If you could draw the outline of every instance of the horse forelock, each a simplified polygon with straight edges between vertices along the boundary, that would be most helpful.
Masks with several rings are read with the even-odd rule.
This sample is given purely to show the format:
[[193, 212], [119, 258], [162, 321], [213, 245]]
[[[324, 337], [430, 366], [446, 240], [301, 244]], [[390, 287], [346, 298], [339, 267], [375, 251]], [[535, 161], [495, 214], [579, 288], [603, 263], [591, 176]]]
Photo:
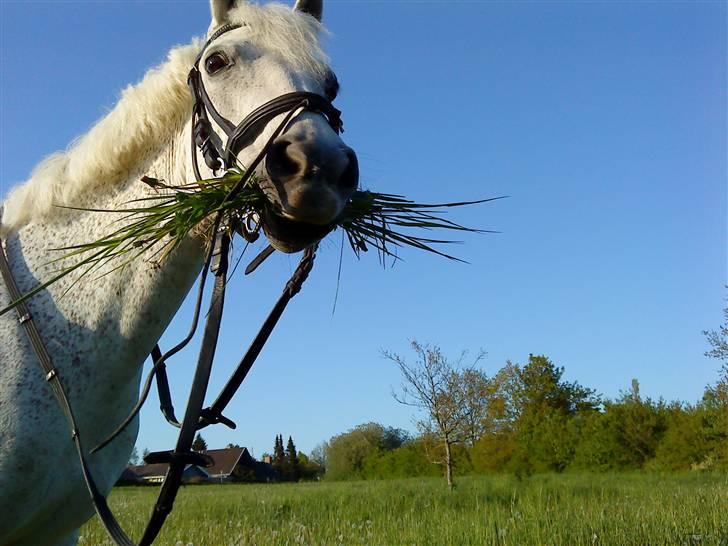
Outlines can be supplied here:
[[[29, 180], [10, 191], [3, 205], [0, 235], [5, 235], [31, 222], [47, 216], [58, 206], [73, 205], [78, 197], [101, 186], [126, 182], [130, 170], [137, 166], [140, 156], [148, 156], [151, 151], [161, 151], [182, 128], [190, 117], [192, 100], [187, 84], [188, 73], [204, 41], [196, 38], [191, 44], [172, 48], [165, 63], [148, 71], [140, 83], [128, 86], [113, 109], [65, 151], [51, 154], [34, 169]], [[319, 37], [323, 29], [315, 19], [293, 11], [286, 6], [271, 4], [263, 6], [244, 3], [229, 12], [231, 22], [244, 24], [251, 40], [258, 42], [296, 68], [324, 78], [328, 65], [328, 59], [320, 46]]]

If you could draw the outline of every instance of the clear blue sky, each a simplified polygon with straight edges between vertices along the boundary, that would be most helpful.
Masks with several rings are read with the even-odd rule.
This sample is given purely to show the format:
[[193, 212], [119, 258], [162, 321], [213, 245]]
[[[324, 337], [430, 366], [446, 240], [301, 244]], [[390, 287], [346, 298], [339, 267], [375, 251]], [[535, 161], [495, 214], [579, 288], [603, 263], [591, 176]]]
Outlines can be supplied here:
[[[359, 152], [362, 186], [431, 202], [507, 195], [511, 198], [453, 214], [461, 222], [503, 233], [470, 237], [455, 251], [472, 265], [456, 264], [408, 250], [395, 268], [382, 270], [373, 254], [358, 261], [345, 249], [338, 305], [332, 317], [340, 243], [338, 236], [324, 242], [313, 277], [290, 308], [229, 412], [240, 426], [235, 432], [219, 427], [204, 434], [212, 448], [234, 442], [251, 447], [256, 455], [271, 450], [275, 434], [292, 435], [304, 452], [334, 434], [370, 420], [411, 429], [411, 411], [394, 403], [389, 393], [399, 382], [395, 367], [379, 356], [381, 347], [409, 356], [408, 339], [435, 342], [454, 357], [463, 349], [487, 349], [485, 369], [493, 373], [508, 359], [524, 363], [529, 353], [544, 354], [566, 369], [567, 377], [614, 397], [636, 376], [648, 396], [697, 401], [706, 383], [716, 380], [717, 363], [703, 357], [706, 346], [701, 330], [720, 325], [726, 285], [726, 4], [722, 2], [325, 2], [325, 19], [333, 34], [328, 47], [343, 88], [337, 104], [344, 112], [347, 142]], [[204, 32], [209, 22], [207, 2], [12, 2], [0, 1], [0, 180], [3, 192], [26, 177], [41, 157], [65, 147], [114, 105], [121, 89], [163, 60], [169, 48]], [[237, 277], [230, 292], [213, 389], [224, 381], [295, 266], [296, 259], [282, 256], [273, 259], [250, 278]], [[163, 424], [154, 398], [143, 412], [139, 448], [170, 449], [176, 432]], [[179, 405], [185, 397], [196, 355], [191, 350], [177, 359], [170, 371]], [[164, 348], [180, 338], [189, 321], [190, 305], [186, 305], [163, 339]]]

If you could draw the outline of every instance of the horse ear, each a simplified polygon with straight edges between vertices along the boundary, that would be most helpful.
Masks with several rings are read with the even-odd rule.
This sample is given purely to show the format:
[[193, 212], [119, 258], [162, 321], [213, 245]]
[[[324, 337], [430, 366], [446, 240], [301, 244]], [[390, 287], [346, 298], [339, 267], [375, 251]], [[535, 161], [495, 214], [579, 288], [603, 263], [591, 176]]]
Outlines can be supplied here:
[[236, 0], [210, 0], [210, 4], [212, 17], [213, 26], [220, 26], [224, 24], [228, 21], [228, 12], [235, 6]]
[[314, 16], [317, 20], [321, 21], [322, 17], [323, 5], [323, 0], [296, 0], [295, 4], [294, 9], [308, 14]]

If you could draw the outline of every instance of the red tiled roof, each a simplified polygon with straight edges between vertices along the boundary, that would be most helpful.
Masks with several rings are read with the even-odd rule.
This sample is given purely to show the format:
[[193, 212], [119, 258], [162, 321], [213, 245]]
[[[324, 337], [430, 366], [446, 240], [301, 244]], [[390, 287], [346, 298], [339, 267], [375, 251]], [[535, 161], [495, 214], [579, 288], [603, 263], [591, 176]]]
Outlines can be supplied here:
[[242, 447], [243, 448], [229, 448], [208, 450], [204, 453], [213, 458], [215, 464], [211, 467], [206, 469], [209, 475], [228, 475], [232, 473], [237, 463], [244, 455], [244, 454], [250, 457], [246, 448]]

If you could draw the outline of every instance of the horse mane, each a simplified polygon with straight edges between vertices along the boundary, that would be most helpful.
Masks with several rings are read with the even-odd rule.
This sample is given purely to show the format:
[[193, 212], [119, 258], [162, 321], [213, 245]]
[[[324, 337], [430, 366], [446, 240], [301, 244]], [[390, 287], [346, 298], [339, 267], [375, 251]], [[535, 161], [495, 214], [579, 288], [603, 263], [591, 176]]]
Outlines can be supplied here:
[[[1, 236], [46, 216], [58, 206], [71, 205], [82, 195], [104, 185], [116, 184], [125, 181], [140, 157], [149, 155], [150, 151], [161, 151], [184, 126], [190, 116], [192, 100], [187, 84], [187, 75], [204, 42], [197, 37], [191, 44], [173, 48], [163, 64], [148, 71], [139, 84], [127, 86], [115, 107], [83, 136], [73, 142], [67, 151], [54, 153], [42, 161], [33, 171], [29, 180], [11, 191], [3, 204], [0, 231]], [[263, 6], [247, 3], [242, 3], [229, 12], [230, 21], [245, 24], [251, 39], [260, 41], [265, 47], [296, 67], [321, 77], [325, 74], [327, 59], [320, 47], [319, 38], [322, 28], [315, 19], [292, 11], [289, 7], [273, 4]]]

